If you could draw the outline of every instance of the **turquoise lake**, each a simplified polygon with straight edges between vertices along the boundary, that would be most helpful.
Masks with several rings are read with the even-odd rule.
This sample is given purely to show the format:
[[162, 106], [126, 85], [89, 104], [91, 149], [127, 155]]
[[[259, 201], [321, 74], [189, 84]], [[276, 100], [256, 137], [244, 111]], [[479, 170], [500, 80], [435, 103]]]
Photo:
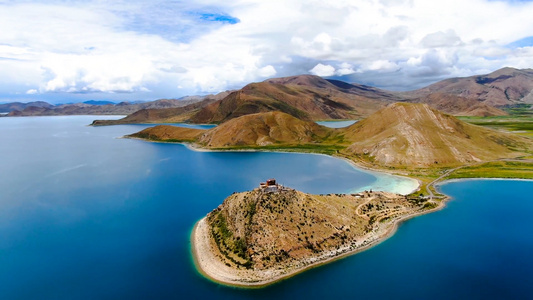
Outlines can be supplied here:
[[453, 198], [445, 209], [404, 222], [393, 237], [369, 250], [308, 271], [263, 289], [245, 290], [222, 286], [205, 279], [196, 272], [190, 254], [190, 234], [195, 222], [217, 206], [232, 192], [252, 189], [267, 178], [274, 177], [283, 184], [310, 193], [341, 193], [375, 187], [393, 190], [410, 188], [412, 181], [358, 170], [345, 161], [321, 155], [249, 152], [195, 152], [182, 145], [153, 143], [119, 137], [149, 127], [145, 125], [124, 125], [108, 127], [88, 127], [96, 116], [0, 118], [0, 299], [322, 299], [326, 298], [397, 299], [527, 299], [533, 297], [533, 196], [533, 181], [476, 180], [447, 183], [439, 188]]

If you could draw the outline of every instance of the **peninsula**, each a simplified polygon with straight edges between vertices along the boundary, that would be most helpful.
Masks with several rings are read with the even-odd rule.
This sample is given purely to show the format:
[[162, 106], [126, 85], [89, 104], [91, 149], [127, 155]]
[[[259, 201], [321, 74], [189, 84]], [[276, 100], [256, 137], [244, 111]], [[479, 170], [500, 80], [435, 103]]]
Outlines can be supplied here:
[[276, 184], [275, 179], [271, 179], [249, 192], [235, 193], [224, 200], [222, 204], [197, 223], [192, 235], [194, 259], [199, 270], [208, 277], [220, 283], [241, 286], [263, 286], [295, 274], [306, 269], [339, 257], [369, 248], [392, 234], [400, 221], [435, 209], [440, 205], [427, 198], [411, 197], [391, 193], [367, 191], [355, 194], [343, 194], [311, 195]]

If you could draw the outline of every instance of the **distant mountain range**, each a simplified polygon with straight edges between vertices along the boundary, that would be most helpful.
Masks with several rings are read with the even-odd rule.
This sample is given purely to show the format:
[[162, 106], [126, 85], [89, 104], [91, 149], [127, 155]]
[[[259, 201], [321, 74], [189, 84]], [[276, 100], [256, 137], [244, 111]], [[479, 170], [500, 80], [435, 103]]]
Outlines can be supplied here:
[[85, 104], [94, 105], [115, 105], [116, 103], [111, 101], [99, 100], [88, 100], [90, 101], [86, 101], [82, 102]]
[[103, 101], [91, 100], [80, 103], [53, 105], [43, 101], [24, 103], [16, 102], [0, 104], [0, 113], [8, 113], [7, 116], [43, 116], [66, 115], [128, 115], [143, 109], [157, 109], [181, 107], [198, 102], [206, 99], [217, 100], [221, 99], [228, 95], [229, 91], [215, 95], [199, 96], [189, 96], [178, 99], [163, 99], [144, 102], [140, 101], [115, 103], [110, 101]]
[[8, 113], [12, 111], [22, 111], [27, 108], [30, 107], [48, 108], [52, 108], [55, 106], [51, 104], [43, 101], [36, 101], [34, 102], [23, 103], [19, 102], [13, 102], [2, 104], [0, 104], [0, 113]]

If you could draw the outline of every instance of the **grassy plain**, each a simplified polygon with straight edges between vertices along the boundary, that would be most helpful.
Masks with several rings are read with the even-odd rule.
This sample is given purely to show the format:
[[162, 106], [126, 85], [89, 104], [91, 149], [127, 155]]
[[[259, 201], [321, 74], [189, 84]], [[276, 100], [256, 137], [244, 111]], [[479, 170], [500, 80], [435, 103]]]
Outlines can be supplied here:
[[458, 169], [444, 179], [472, 178], [510, 178], [533, 179], [533, 161], [497, 161], [495, 162], [489, 162], [477, 165], [463, 167]]
[[510, 115], [506, 116], [478, 117], [458, 117], [459, 119], [472, 124], [487, 127], [498, 130], [503, 130], [527, 137], [533, 138], [533, 111], [530, 104], [521, 104], [503, 109]]

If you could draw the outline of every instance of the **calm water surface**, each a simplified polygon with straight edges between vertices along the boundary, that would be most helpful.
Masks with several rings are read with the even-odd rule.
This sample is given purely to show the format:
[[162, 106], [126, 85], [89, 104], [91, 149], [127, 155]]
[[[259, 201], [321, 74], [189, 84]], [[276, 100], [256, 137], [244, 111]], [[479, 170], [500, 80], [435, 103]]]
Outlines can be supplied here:
[[0, 118], [0, 299], [191, 299], [302, 298], [315, 299], [327, 297], [354, 298], [439, 299], [462, 298], [529, 298], [533, 293], [533, 243], [531, 238], [533, 203], [529, 194], [533, 187], [531, 182], [503, 181], [471, 181], [447, 184], [441, 189], [455, 198], [445, 210], [411, 220], [403, 224], [396, 235], [369, 251], [309, 271], [261, 290], [242, 290], [220, 286], [201, 277], [195, 270], [191, 260], [189, 235], [195, 222], [217, 206], [232, 192], [252, 189], [265, 178], [274, 177], [286, 185], [311, 193], [343, 192], [371, 185], [378, 180], [374, 175], [358, 171], [344, 161], [324, 156], [280, 153], [236, 153], [194, 152], [181, 145], [151, 143], [116, 138], [143, 129], [146, 125], [125, 125], [109, 127], [86, 127], [95, 117], [36, 117], [32, 118]]
[[316, 122], [317, 124], [332, 128], [342, 128], [347, 127], [357, 122], [357, 120], [346, 120], [344, 121], [322, 121]]

